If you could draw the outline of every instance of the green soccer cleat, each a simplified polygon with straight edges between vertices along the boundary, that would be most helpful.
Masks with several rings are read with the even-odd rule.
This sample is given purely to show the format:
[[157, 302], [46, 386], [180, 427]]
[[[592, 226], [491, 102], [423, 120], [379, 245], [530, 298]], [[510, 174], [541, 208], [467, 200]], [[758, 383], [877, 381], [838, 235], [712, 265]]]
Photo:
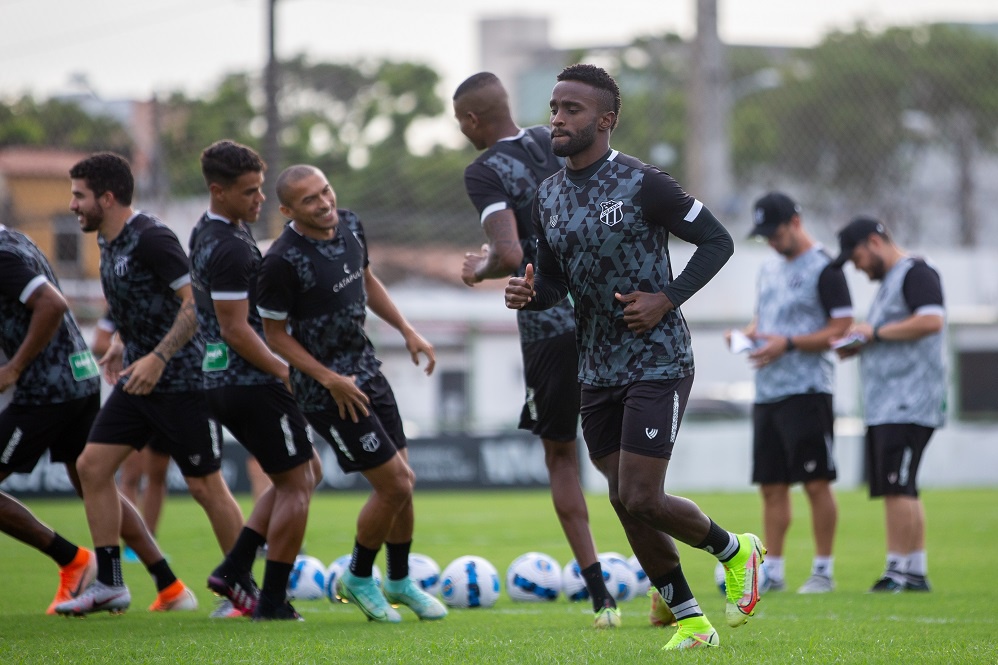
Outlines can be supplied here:
[[391, 605], [395, 606], [404, 605], [408, 607], [422, 620], [437, 620], [446, 617], [448, 612], [445, 606], [436, 598], [420, 589], [408, 576], [401, 580], [387, 580], [384, 584], [384, 596]]
[[663, 647], [661, 651], [689, 649], [704, 647], [719, 647], [719, 636], [705, 616], [696, 616], [678, 621], [679, 628], [667, 644]]
[[387, 623], [401, 623], [401, 615], [390, 605], [372, 576], [364, 577], [357, 577], [347, 569], [336, 582], [336, 591], [340, 596], [357, 605], [369, 620]]
[[620, 610], [617, 607], [605, 606], [598, 611], [594, 613], [593, 627], [600, 630], [620, 627], [622, 622]]
[[754, 612], [755, 607], [760, 598], [758, 586], [759, 566], [763, 561], [766, 550], [758, 537], [750, 533], [737, 535], [740, 548], [733, 558], [724, 563], [726, 591], [726, 618], [729, 626], [736, 627], [743, 625]]

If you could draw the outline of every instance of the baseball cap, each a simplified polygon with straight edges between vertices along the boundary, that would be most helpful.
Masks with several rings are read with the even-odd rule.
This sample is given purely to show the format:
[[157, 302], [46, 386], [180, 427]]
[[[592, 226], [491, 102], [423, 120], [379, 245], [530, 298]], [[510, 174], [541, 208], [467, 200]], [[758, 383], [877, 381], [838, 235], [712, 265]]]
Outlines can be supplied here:
[[753, 228], [748, 237], [759, 236], [769, 238], [776, 230], [778, 226], [787, 222], [796, 214], [800, 213], [800, 206], [788, 196], [780, 192], [770, 192], [756, 201], [754, 207]]
[[857, 217], [838, 232], [840, 251], [838, 256], [833, 262], [833, 266], [840, 267], [849, 261], [856, 246], [868, 239], [870, 235], [876, 234], [886, 238], [889, 237], [885, 226], [878, 220], [867, 217]]

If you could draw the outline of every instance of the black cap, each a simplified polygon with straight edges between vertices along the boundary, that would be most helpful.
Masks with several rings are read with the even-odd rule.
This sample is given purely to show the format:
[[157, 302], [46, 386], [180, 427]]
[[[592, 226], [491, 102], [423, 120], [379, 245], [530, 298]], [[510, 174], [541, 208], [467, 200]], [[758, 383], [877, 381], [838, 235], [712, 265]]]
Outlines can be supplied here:
[[876, 234], [885, 238], [889, 237], [886, 228], [883, 223], [875, 219], [867, 217], [857, 217], [838, 232], [840, 251], [838, 256], [833, 262], [833, 266], [840, 267], [850, 260], [854, 249], [861, 243], [868, 239], [871, 235]]
[[787, 222], [795, 215], [800, 214], [800, 207], [788, 196], [780, 192], [770, 192], [756, 201], [754, 205], [753, 228], [748, 237], [759, 236], [769, 238], [779, 226]]

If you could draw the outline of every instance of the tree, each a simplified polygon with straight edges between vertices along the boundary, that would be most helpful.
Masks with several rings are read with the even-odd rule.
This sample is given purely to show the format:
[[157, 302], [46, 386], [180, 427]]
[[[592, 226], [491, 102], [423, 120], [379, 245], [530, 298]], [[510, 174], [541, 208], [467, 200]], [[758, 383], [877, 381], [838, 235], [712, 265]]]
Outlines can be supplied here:
[[37, 101], [28, 94], [8, 104], [0, 103], [0, 147], [15, 145], [42, 146], [84, 151], [112, 150], [128, 157], [131, 152], [131, 141], [125, 128], [111, 116], [103, 114], [89, 114], [73, 101], [56, 99]]

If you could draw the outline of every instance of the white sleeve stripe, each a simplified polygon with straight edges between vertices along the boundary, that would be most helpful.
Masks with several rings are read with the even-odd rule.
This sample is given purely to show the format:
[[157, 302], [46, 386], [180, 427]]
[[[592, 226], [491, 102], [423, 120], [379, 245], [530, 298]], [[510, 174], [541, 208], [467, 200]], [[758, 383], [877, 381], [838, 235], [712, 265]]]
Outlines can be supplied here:
[[282, 321], [288, 318], [288, 312], [283, 312], [265, 309], [258, 306], [257, 309], [261, 317], [272, 320]]
[[934, 305], [927, 305], [917, 308], [914, 313], [917, 315], [936, 315], [941, 317], [945, 317], [945, 308], [941, 305]]
[[19, 302], [26, 304], [35, 291], [43, 285], [49, 282], [45, 275], [36, 275], [24, 288], [19, 297]]
[[488, 206], [482, 211], [480, 219], [480, 223], [484, 225], [486, 218], [493, 213], [496, 212], [507, 209], [507, 204], [503, 201], [498, 202]]
[[703, 208], [703, 203], [695, 199], [693, 205], [684, 218], [684, 221], [692, 222], [696, 219], [700, 212]]
[[212, 300], [224, 300], [229, 301], [244, 300], [248, 299], [249, 295], [247, 291], [241, 292], [217, 292], [213, 291], [210, 293]]
[[829, 317], [833, 319], [838, 318], [854, 317], [854, 310], [851, 306], [847, 307], [833, 308], [829, 313]]
[[169, 284], [170, 288], [175, 291], [191, 282], [190, 274], [186, 273]]

